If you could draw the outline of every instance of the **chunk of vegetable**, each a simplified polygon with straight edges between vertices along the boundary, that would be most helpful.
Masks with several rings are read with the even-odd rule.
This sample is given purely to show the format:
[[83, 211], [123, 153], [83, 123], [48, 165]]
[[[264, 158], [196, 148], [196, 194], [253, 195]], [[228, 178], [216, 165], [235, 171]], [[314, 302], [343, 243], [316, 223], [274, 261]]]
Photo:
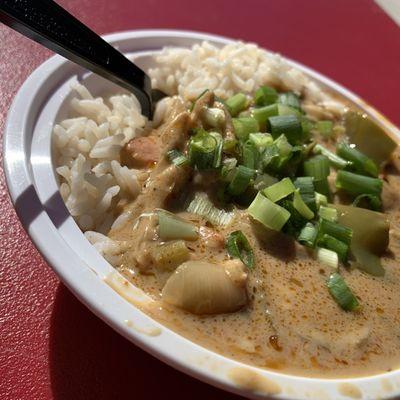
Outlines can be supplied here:
[[240, 309], [247, 303], [247, 299], [245, 283], [247, 276], [244, 270], [243, 264], [238, 260], [233, 260], [223, 265], [219, 265], [207, 262], [197, 261], [188, 261], [179, 266], [167, 281], [162, 291], [162, 300], [197, 315], [208, 314], [213, 314], [234, 312]]
[[349, 193], [357, 195], [364, 194], [369, 194], [377, 196], [380, 196], [381, 194], [383, 183], [381, 179], [369, 177], [365, 176], [342, 170], [337, 172], [336, 183], [336, 187], [345, 191]]
[[245, 236], [242, 231], [234, 231], [229, 235], [226, 243], [226, 247], [229, 255], [234, 258], [238, 258], [242, 261], [244, 265], [251, 269], [254, 267], [254, 254], [249, 242]]
[[359, 303], [357, 299], [352, 292], [340, 274], [336, 273], [332, 273], [327, 281], [327, 286], [330, 293], [339, 306], [346, 311], [353, 311], [359, 308]]
[[314, 248], [315, 246], [316, 240], [318, 233], [318, 228], [313, 224], [309, 222], [302, 228], [297, 238], [297, 241], [303, 245], [309, 247]]
[[174, 149], [167, 152], [167, 156], [171, 162], [172, 163], [175, 165], [180, 166], [184, 166], [189, 164], [189, 161], [187, 157], [181, 152], [178, 150]]
[[292, 182], [289, 178], [285, 178], [280, 181], [270, 186], [269, 186], [262, 191], [263, 194], [274, 203], [293, 193], [296, 189]]
[[261, 86], [260, 88], [256, 90], [254, 98], [256, 105], [261, 106], [267, 106], [277, 102], [278, 98], [278, 94], [277, 92], [274, 88], [266, 86]]
[[254, 170], [246, 167], [240, 164], [235, 170], [231, 181], [228, 187], [228, 191], [230, 195], [237, 196], [245, 191], [254, 175]]
[[272, 135], [275, 138], [284, 133], [289, 143], [293, 145], [300, 144], [304, 141], [302, 127], [300, 119], [294, 115], [285, 115], [283, 116], [277, 116], [269, 117], [268, 121]]
[[157, 267], [161, 269], [171, 271], [181, 264], [186, 261], [190, 258], [190, 254], [188, 249], [186, 246], [184, 241], [180, 240], [163, 244], [157, 246], [151, 250], [151, 255]]
[[293, 205], [294, 207], [299, 213], [301, 215], [308, 220], [310, 220], [314, 218], [314, 214], [313, 212], [306, 204], [303, 200], [301, 195], [300, 194], [299, 189], [296, 189], [294, 193], [293, 200]]
[[321, 145], [320, 144], [316, 144], [313, 149], [313, 153], [316, 154], [321, 154], [327, 157], [329, 161], [332, 166], [338, 169], [343, 169], [352, 165], [351, 161], [349, 161], [332, 152]]
[[242, 93], [238, 93], [226, 100], [225, 104], [228, 110], [232, 116], [236, 116], [239, 112], [245, 109], [248, 105], [248, 101], [246, 96]]
[[246, 141], [248, 138], [250, 133], [254, 133], [259, 132], [260, 128], [258, 123], [256, 119], [252, 117], [242, 117], [238, 118], [233, 118], [232, 121], [234, 129], [234, 132], [237, 138], [242, 141]]
[[334, 251], [328, 249], [322, 248], [317, 248], [316, 251], [317, 258], [320, 263], [327, 266], [331, 268], [332, 270], [337, 271], [339, 263], [338, 254]]
[[157, 210], [159, 226], [158, 231], [159, 236], [163, 240], [170, 240], [181, 239], [186, 240], [193, 241], [198, 239], [198, 231], [195, 225], [176, 216], [175, 215], [164, 210]]

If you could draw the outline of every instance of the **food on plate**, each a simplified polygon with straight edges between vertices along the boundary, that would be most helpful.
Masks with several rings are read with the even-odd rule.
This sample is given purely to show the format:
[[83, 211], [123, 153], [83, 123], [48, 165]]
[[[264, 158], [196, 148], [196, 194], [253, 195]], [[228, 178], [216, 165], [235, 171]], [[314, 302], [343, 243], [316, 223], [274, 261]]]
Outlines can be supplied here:
[[142, 309], [157, 320], [192, 340], [224, 355], [254, 365], [294, 374], [317, 376], [345, 376], [373, 374], [397, 368], [400, 358], [400, 273], [396, 260], [400, 251], [400, 201], [399, 152], [395, 141], [357, 108], [335, 94], [329, 92], [278, 56], [264, 51], [254, 45], [235, 43], [219, 49], [205, 42], [190, 49], [165, 49], [155, 57], [155, 67], [149, 71], [154, 86], [169, 94], [158, 103], [153, 122], [142, 116], [137, 98], [127, 94], [95, 99], [83, 85], [76, 84], [75, 89], [81, 97], [71, 100], [72, 117], [54, 126], [55, 161], [60, 179], [60, 192], [70, 212], [88, 239], [119, 272], [154, 299]]

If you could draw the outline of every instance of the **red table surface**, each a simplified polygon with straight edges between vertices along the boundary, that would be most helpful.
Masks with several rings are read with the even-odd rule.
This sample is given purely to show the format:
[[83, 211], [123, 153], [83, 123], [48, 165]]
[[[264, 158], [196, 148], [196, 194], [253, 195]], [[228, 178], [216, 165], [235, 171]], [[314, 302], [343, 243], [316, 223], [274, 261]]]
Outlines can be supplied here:
[[[233, 399], [238, 397], [213, 388], [176, 371], [155, 359], [121, 337], [91, 313], [63, 286], [35, 248], [19, 222], [8, 197], [3, 173], [0, 183], [0, 399], [65, 399], [72, 400], [89, 399], [156, 398], [176, 394], [193, 399], [216, 398]], [[214, 33], [255, 42], [269, 49], [279, 52], [318, 70], [354, 91], [399, 125], [400, 61], [400, 29], [372, 0], [312, 0], [306, 1], [284, 0], [230, 2], [222, 0], [205, 0], [196, 2], [151, 0], [136, 2], [125, 0], [62, 0], [61, 4], [100, 34], [132, 29], [155, 28], [187, 29]], [[6, 115], [13, 98], [22, 83], [37, 66], [52, 54], [47, 50], [5, 27], [0, 25], [0, 133], [4, 128]]]

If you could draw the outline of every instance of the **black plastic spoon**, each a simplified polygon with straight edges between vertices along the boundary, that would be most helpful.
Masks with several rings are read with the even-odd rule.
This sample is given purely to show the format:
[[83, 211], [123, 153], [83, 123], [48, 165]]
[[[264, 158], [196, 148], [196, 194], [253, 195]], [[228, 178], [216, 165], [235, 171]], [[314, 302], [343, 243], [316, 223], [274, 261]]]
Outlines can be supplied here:
[[0, 0], [0, 21], [26, 36], [43, 45], [53, 51], [115, 83], [135, 94], [141, 104], [143, 114], [152, 119], [153, 103], [163, 97], [163, 93], [157, 90], [151, 90], [151, 80], [146, 73], [129, 60], [122, 54], [52, 0]]

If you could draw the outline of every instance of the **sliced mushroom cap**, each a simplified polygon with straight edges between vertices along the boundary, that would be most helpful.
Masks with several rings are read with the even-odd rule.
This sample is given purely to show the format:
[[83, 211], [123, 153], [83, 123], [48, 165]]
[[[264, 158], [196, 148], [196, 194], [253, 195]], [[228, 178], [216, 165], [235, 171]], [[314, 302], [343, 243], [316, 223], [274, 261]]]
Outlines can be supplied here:
[[194, 314], [210, 314], [227, 313], [237, 311], [247, 303], [246, 284], [247, 275], [244, 269], [244, 265], [238, 260], [233, 260], [219, 265], [207, 262], [197, 261], [189, 261], [184, 263], [179, 266], [166, 282], [162, 292], [162, 297], [165, 302], [181, 308]]

